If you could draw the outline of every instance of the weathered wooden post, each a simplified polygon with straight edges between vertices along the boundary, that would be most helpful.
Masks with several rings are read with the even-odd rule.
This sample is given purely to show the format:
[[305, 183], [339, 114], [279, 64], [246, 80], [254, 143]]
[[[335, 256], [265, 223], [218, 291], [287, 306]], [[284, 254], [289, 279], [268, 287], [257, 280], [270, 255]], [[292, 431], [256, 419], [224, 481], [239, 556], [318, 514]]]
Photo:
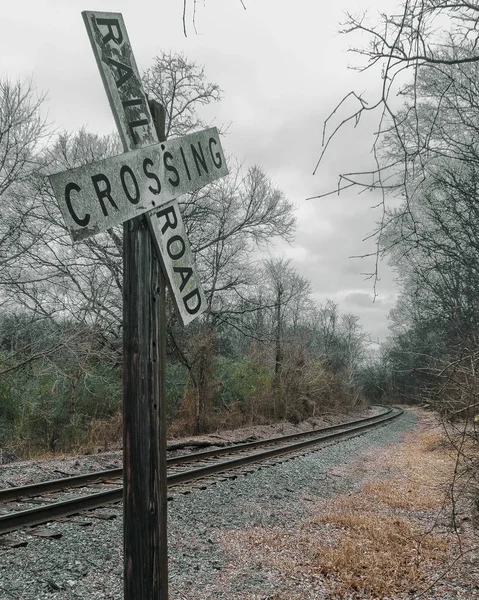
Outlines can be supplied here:
[[[145, 217], [141, 216], [124, 223], [123, 252], [123, 474], [124, 550], [124, 600], [143, 598], [149, 600], [168, 600], [166, 445], [165, 392], [165, 296], [164, 281]], [[164, 131], [159, 134], [164, 138]]]
[[121, 14], [84, 11], [83, 17], [126, 154], [51, 176], [51, 182], [73, 241], [78, 241], [123, 223], [123, 325], [124, 507], [124, 600], [168, 600], [166, 432], [165, 405], [165, 277], [181, 320], [185, 325], [204, 311], [206, 304], [176, 200], [181, 194], [198, 189], [228, 173], [217, 130], [213, 128], [171, 141], [164, 140], [164, 112], [161, 106], [147, 101]]

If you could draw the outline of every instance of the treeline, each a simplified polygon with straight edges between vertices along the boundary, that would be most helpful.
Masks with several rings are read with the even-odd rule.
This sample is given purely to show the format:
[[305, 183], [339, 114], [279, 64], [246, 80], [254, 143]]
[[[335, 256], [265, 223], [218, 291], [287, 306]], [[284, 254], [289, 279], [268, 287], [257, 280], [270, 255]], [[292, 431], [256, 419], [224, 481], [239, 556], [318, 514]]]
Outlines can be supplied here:
[[[376, 166], [371, 172], [350, 174], [348, 186], [353, 183], [381, 191], [384, 213], [377, 229], [378, 258], [387, 258], [396, 272], [400, 290], [397, 304], [390, 316], [390, 337], [381, 350], [381, 356], [371, 365], [369, 382], [377, 397], [390, 396], [399, 401], [429, 404], [450, 418], [474, 417], [479, 411], [478, 385], [479, 335], [479, 106], [477, 84], [479, 73], [479, 55], [474, 24], [479, 13], [478, 6], [460, 1], [453, 6], [446, 3], [402, 3], [400, 16], [384, 14], [371, 21], [366, 17], [348, 17], [344, 32], [364, 32], [371, 42], [356, 51], [372, 65], [382, 65], [380, 97], [369, 103], [357, 95], [356, 121], [372, 107], [379, 110], [380, 126], [374, 142]], [[435, 26], [439, 21], [445, 24], [444, 28]]]
[[[53, 135], [41, 115], [42, 101], [28, 85], [5, 80], [0, 81], [0, 196], [2, 211], [0, 228], [0, 445], [18, 454], [31, 451], [97, 448], [121, 436], [122, 286], [122, 229], [114, 229], [72, 246], [46, 175], [122, 152], [117, 136], [99, 136], [83, 131]], [[321, 306], [313, 301], [309, 282], [297, 274], [288, 261], [280, 258], [254, 259], [275, 240], [293, 241], [295, 222], [293, 206], [258, 165], [245, 171], [233, 159], [229, 159], [229, 176], [199, 191], [179, 198], [185, 224], [207, 298], [207, 312], [183, 330], [168, 300], [167, 311], [167, 414], [171, 434], [197, 433], [217, 428], [286, 419], [296, 422], [328, 410], [346, 409], [362, 403], [360, 372], [364, 357], [366, 336], [354, 315], [340, 315], [335, 304], [326, 300]], [[143, 76], [147, 92], [167, 108], [166, 131], [171, 138], [205, 127], [195, 108], [221, 99], [219, 87], [207, 81], [202, 69], [181, 56], [163, 54]]]
[[[244, 312], [232, 322], [218, 321], [192, 323], [183, 330], [172, 328], [168, 333], [168, 354], [166, 370], [167, 418], [171, 435], [190, 434], [215, 430], [220, 427], [236, 427], [285, 419], [294, 423], [327, 412], [346, 411], [365, 402], [360, 390], [360, 363], [364, 350], [364, 335], [355, 318], [338, 314], [337, 308], [331, 301], [322, 306], [304, 306], [301, 314], [296, 313], [298, 306], [283, 305], [279, 329], [274, 307], [255, 308], [254, 313]], [[18, 454], [34, 451], [102, 448], [110, 442], [121, 439], [121, 341], [96, 325], [81, 324], [71, 318], [35, 320], [23, 312], [2, 317], [1, 323], [0, 366], [3, 372], [0, 387], [0, 444]]]

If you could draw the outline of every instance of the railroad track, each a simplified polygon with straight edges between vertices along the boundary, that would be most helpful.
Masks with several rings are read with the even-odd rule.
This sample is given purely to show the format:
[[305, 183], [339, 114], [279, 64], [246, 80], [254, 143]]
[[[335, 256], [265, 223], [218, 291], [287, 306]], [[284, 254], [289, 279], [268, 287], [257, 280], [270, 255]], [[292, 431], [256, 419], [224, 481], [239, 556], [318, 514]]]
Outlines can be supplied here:
[[[369, 429], [388, 423], [402, 414], [402, 410], [389, 408], [382, 413], [374, 416], [307, 432], [235, 445], [213, 450], [204, 451], [168, 458], [168, 487], [185, 485], [197, 480], [232, 471], [230, 478], [236, 477], [238, 470], [252, 464], [267, 461], [283, 455], [303, 453], [313, 447], [322, 443], [358, 435]], [[122, 469], [117, 468], [105, 471], [48, 481], [21, 487], [0, 490], [0, 507], [3, 513], [0, 517], [0, 535], [25, 527], [36, 525], [122, 501], [123, 488], [119, 486], [93, 493], [89, 489], [100, 484], [110, 486], [122, 477]], [[60, 500], [52, 499], [51, 494], [79, 487], [84, 488], [82, 495]], [[32, 508], [19, 510], [19, 505], [26, 502], [43, 504]], [[41, 495], [47, 495], [43, 500], [30, 500]]]

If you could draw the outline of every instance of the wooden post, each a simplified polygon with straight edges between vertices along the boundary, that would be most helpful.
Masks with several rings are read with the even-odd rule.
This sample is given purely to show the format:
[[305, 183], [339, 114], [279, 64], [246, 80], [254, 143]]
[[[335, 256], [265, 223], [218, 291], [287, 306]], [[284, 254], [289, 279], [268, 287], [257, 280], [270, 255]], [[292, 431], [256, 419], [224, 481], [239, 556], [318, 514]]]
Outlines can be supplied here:
[[[50, 179], [73, 240], [79, 241], [123, 222], [123, 366], [124, 566], [124, 600], [168, 600], [165, 356], [166, 350], [165, 273], [181, 320], [186, 325], [205, 310], [206, 302], [199, 277], [195, 270], [188, 241], [176, 198], [182, 194], [199, 188], [227, 174], [228, 170], [216, 128], [189, 135], [184, 143], [197, 167], [197, 177], [188, 167], [181, 140], [171, 144], [165, 143], [165, 111], [158, 103], [147, 101], [122, 15], [118, 13], [83, 11], [82, 15], [126, 154], [53, 175]], [[180, 152], [184, 163], [168, 164], [167, 159], [172, 160]], [[181, 241], [180, 250], [171, 251], [172, 240]], [[176, 179], [165, 177], [165, 171], [176, 172]]]
[[[123, 372], [123, 411], [124, 445], [123, 454], [124, 476], [123, 508], [124, 514], [124, 600], [168, 600], [167, 504], [165, 389], [165, 283], [145, 218], [139, 217], [124, 223], [124, 291], [123, 314], [124, 341]], [[164, 142], [164, 109], [158, 103], [150, 104], [159, 140]]]

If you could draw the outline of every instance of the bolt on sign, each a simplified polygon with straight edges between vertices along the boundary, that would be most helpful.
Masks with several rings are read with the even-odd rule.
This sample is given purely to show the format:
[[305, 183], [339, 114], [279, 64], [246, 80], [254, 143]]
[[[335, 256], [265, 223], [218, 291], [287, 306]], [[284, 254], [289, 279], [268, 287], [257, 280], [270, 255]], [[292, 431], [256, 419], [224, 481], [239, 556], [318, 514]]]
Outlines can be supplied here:
[[226, 175], [228, 171], [217, 128], [212, 128], [163, 142], [158, 141], [147, 99], [121, 14], [83, 11], [83, 18], [124, 148], [129, 151], [121, 155], [91, 163], [82, 167], [51, 175], [50, 180], [67, 227], [74, 242], [90, 237], [142, 214], [146, 216], [154, 243], [160, 258], [179, 315], [184, 326], [204, 311], [206, 307], [205, 297], [194, 263], [179, 209], [175, 199], [181, 195], [198, 189]]

